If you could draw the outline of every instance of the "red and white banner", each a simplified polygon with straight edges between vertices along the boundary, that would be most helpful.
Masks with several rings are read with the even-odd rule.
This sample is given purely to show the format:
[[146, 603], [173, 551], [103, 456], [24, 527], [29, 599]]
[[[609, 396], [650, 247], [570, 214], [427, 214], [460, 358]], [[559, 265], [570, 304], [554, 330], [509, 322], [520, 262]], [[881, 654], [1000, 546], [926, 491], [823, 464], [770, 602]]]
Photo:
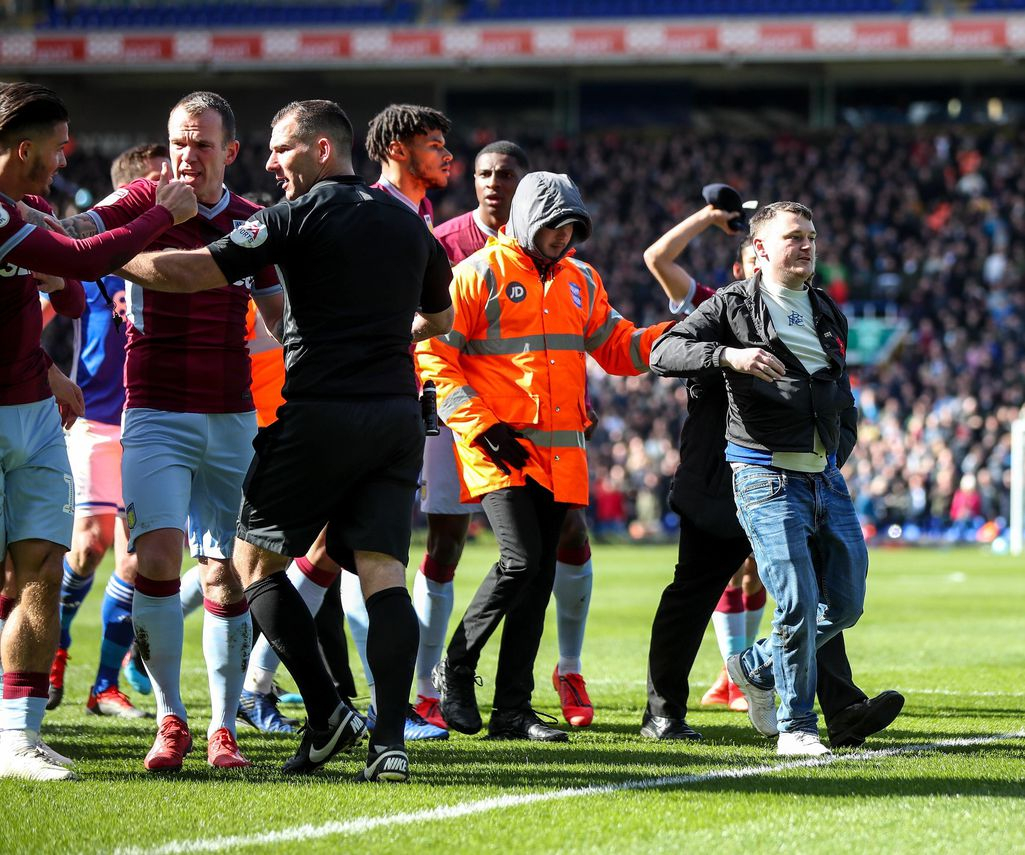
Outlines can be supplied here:
[[958, 18], [914, 17], [799, 19], [731, 19], [721, 22], [647, 19], [635, 22], [552, 22], [505, 25], [470, 25], [418, 28], [357, 27], [332, 29], [213, 30], [100, 32], [82, 34], [22, 33], [0, 35], [0, 68], [63, 70], [199, 66], [224, 68], [437, 66], [454, 63], [485, 66], [525, 63], [566, 65], [659, 61], [684, 64], [722, 60], [797, 61], [879, 58], [933, 59], [998, 57], [1025, 50], [1025, 15], [979, 15]]

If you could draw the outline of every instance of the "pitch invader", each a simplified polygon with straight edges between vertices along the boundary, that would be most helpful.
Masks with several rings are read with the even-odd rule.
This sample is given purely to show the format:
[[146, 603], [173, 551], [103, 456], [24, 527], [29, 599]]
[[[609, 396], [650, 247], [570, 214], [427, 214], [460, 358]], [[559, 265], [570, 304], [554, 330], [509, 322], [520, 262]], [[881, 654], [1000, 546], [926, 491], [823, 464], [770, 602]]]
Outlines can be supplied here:
[[[200, 294], [181, 295], [146, 292], [129, 282], [127, 293], [126, 397], [122, 439], [124, 450], [122, 471], [130, 549], [138, 554], [138, 571], [132, 610], [135, 632], [157, 701], [158, 735], [143, 764], [150, 771], [178, 770], [193, 745], [180, 687], [184, 627], [180, 594], [183, 531], [203, 570], [204, 610], [203, 648], [207, 664], [212, 707], [207, 757], [213, 767], [249, 766], [236, 745], [235, 717], [251, 644], [251, 621], [242, 587], [229, 561], [244, 475], [252, 458], [256, 423], [250, 387], [250, 366], [245, 344], [246, 314], [250, 291], [271, 330], [279, 324], [282, 310], [281, 289], [272, 268], [256, 277]], [[169, 232], [151, 248], [199, 248], [231, 232], [259, 208], [223, 187], [224, 172], [238, 155], [234, 116], [227, 100], [211, 92], [187, 94], [171, 111], [168, 124], [170, 155], [175, 176], [195, 190], [200, 214], [185, 226]], [[153, 184], [141, 179], [118, 191], [70, 223], [81, 233], [111, 228], [130, 218], [152, 198]]]
[[62, 557], [71, 544], [74, 506], [73, 483], [61, 424], [68, 428], [84, 410], [80, 390], [57, 370], [40, 346], [42, 319], [34, 271], [65, 279], [47, 287], [58, 287], [53, 306], [69, 303], [67, 315], [81, 314], [85, 296], [75, 275], [94, 278], [107, 274], [166, 229], [196, 213], [193, 190], [164, 179], [142, 216], [107, 235], [77, 242], [25, 221], [17, 204], [22, 198], [40, 214], [51, 211], [39, 195], [46, 192], [56, 172], [66, 164], [63, 149], [68, 140], [68, 112], [52, 90], [31, 83], [0, 84], [0, 264], [5, 282], [0, 291], [0, 507], [0, 557], [9, 556], [12, 574], [4, 589], [14, 602], [0, 603], [4, 697], [0, 701], [0, 776], [42, 781], [74, 779], [68, 760], [42, 744], [39, 734], [48, 694], [48, 670], [56, 649], [59, 631], [58, 612]]
[[[48, 710], [61, 704], [73, 622], [92, 585], [96, 569], [109, 549], [115, 552], [115, 569], [106, 586], [101, 609], [102, 631], [99, 667], [85, 707], [90, 714], [131, 718], [147, 717], [144, 712], [135, 707], [119, 687], [119, 670], [134, 637], [131, 615], [136, 569], [136, 556], [127, 552], [128, 531], [125, 522], [121, 483], [121, 421], [125, 396], [123, 375], [125, 332], [119, 321], [125, 313], [125, 280], [113, 275], [94, 282], [83, 282], [87, 306], [81, 318], [75, 321], [72, 380], [80, 384], [85, 404], [85, 418], [78, 419], [66, 435], [75, 484], [75, 521], [71, 550], [65, 555], [61, 593], [61, 634], [57, 654], [51, 667]], [[116, 157], [111, 168], [112, 185], [116, 190], [139, 178], [158, 181], [163, 164], [170, 164], [167, 148], [160, 144], [144, 144], [132, 147]]]

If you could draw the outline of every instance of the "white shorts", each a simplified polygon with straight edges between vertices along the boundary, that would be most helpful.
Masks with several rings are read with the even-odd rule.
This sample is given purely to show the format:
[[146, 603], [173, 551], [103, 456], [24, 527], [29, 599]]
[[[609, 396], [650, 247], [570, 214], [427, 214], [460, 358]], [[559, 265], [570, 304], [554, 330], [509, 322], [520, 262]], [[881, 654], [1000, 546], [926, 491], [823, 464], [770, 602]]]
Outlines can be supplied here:
[[4, 557], [8, 544], [23, 540], [42, 539], [70, 549], [74, 517], [74, 489], [60, 417], [55, 400], [51, 397], [42, 401], [19, 405], [0, 406], [0, 559]]
[[130, 551], [134, 551], [134, 539], [147, 532], [163, 528], [175, 528], [187, 532], [192, 556], [220, 559], [230, 558], [241, 501], [243, 481], [254, 454], [252, 442], [257, 430], [255, 413], [221, 414], [176, 413], [143, 408], [125, 410], [123, 418], [122, 444], [123, 448], [122, 475]]
[[79, 418], [66, 434], [67, 447], [75, 484], [75, 517], [86, 517], [124, 513], [121, 478], [122, 447], [121, 442], [121, 426]]
[[440, 432], [438, 436], [427, 436], [425, 445], [421, 484], [421, 511], [428, 514], [465, 515], [483, 511], [479, 503], [460, 503], [461, 482], [456, 457], [455, 440], [452, 431], [443, 424], [439, 424]]

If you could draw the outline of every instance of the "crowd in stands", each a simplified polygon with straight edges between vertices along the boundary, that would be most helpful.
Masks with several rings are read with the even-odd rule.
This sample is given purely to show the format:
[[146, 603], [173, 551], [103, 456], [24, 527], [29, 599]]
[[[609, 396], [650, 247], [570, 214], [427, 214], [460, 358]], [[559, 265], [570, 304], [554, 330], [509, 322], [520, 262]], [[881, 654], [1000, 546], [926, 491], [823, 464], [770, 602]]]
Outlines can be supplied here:
[[[595, 217], [594, 236], [578, 253], [597, 267], [617, 308], [640, 325], [667, 318], [666, 300], [643, 264], [642, 251], [662, 233], [701, 206], [700, 187], [711, 181], [728, 181], [749, 200], [797, 199], [812, 207], [819, 236], [819, 282], [841, 301], [849, 314], [886, 311], [903, 316], [909, 329], [901, 345], [887, 361], [852, 370], [861, 417], [860, 442], [845, 470], [867, 533], [883, 539], [992, 540], [1004, 530], [1009, 514], [1010, 426], [1025, 404], [1025, 242], [1025, 132], [1017, 128], [941, 130], [877, 127], [747, 138], [694, 133], [608, 134], [524, 141], [535, 167], [571, 174]], [[683, 384], [649, 377], [614, 378], [595, 371], [589, 391], [602, 420], [592, 440], [592, 522], [599, 537], [671, 538], [675, 521], [664, 499], [678, 459], [676, 445], [687, 398]], [[728, 283], [737, 241], [714, 229], [693, 241], [681, 261], [702, 283], [715, 287]], [[457, 161], [448, 190], [436, 198], [437, 222], [473, 207], [471, 154], [490, 137], [482, 134], [456, 141]], [[107, 193], [105, 157], [77, 150], [64, 174], [62, 188], [70, 197], [80, 184], [99, 198]], [[227, 176], [235, 190], [277, 193], [262, 169], [266, 140], [253, 138]], [[378, 175], [364, 160], [357, 168], [371, 181]]]

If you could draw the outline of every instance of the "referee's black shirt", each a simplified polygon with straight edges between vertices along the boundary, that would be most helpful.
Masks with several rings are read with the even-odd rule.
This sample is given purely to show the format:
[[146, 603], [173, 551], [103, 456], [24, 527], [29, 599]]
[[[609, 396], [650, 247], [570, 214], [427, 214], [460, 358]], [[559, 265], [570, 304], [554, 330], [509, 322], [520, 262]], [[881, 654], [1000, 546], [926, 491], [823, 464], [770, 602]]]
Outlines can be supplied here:
[[444, 250], [417, 215], [382, 191], [369, 188], [358, 176], [339, 176], [320, 181], [301, 197], [261, 210], [225, 237], [207, 247], [229, 283], [271, 264], [278, 265], [284, 290], [284, 341], [286, 373], [283, 395], [287, 401], [417, 395], [411, 351], [411, 322], [418, 307], [424, 313], [442, 312], [450, 306], [451, 269]]

